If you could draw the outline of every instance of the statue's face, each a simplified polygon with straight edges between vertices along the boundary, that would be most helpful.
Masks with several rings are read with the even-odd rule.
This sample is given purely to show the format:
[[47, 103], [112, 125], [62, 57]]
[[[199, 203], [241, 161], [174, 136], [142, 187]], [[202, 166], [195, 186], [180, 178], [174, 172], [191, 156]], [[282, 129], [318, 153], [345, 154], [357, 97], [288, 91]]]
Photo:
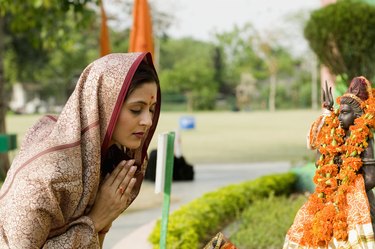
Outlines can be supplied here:
[[340, 111], [338, 119], [339, 119], [341, 128], [345, 129], [343, 130], [348, 130], [350, 126], [354, 124], [354, 121], [357, 117], [353, 109], [350, 105], [346, 104], [341, 104], [340, 107], [339, 111]]

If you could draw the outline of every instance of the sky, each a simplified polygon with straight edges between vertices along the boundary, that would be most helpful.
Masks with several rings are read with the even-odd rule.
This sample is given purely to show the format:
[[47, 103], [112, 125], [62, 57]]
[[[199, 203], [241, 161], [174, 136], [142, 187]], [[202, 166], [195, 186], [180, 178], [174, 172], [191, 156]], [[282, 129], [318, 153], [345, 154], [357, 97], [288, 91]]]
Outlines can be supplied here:
[[175, 38], [189, 36], [201, 40], [211, 40], [213, 32], [229, 31], [233, 28], [235, 24], [240, 26], [248, 22], [252, 23], [258, 30], [271, 30], [283, 24], [286, 16], [297, 12], [314, 10], [320, 7], [321, 0], [149, 0], [150, 3], [156, 5], [158, 9], [174, 13], [175, 21], [168, 31], [169, 35]]
[[[191, 37], [198, 40], [207, 41], [214, 41], [214, 34], [233, 30], [234, 26], [243, 27], [245, 23], [251, 23], [260, 35], [271, 34], [276, 37], [279, 43], [297, 55], [304, 54], [308, 46], [306, 41], [303, 37], [303, 28], [300, 21], [290, 21], [290, 16], [305, 13], [306, 19], [308, 13], [320, 7], [322, 0], [148, 0], [149, 4], [155, 8], [160, 12], [172, 13], [173, 22], [170, 27], [166, 32], [170, 37], [174, 38]], [[132, 10], [126, 9], [126, 5], [116, 4], [111, 5], [111, 3], [122, 2], [114, 0], [107, 0], [107, 6], [111, 13], [119, 13], [119, 16], [123, 16], [124, 11], [128, 12]], [[112, 26], [120, 29], [131, 26], [133, 20], [128, 17], [118, 22], [114, 22]]]

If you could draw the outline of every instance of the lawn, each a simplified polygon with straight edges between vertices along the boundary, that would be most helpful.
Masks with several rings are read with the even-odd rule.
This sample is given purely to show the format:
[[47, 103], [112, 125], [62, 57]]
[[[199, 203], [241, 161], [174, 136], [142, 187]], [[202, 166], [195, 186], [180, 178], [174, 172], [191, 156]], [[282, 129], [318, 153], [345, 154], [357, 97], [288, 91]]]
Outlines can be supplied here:
[[[168, 131], [179, 129], [179, 121], [182, 116], [193, 116], [195, 120], [195, 128], [191, 130], [180, 130], [181, 137], [182, 151], [188, 161], [194, 164], [198, 163], [202, 164], [207, 163], [238, 163], [262, 161], [286, 161], [297, 162], [313, 156], [313, 152], [306, 149], [306, 138], [307, 132], [311, 124], [319, 115], [321, 111], [303, 110], [293, 110], [291, 111], [281, 111], [271, 112], [265, 111], [243, 112], [199, 112], [193, 113], [171, 112], [162, 112], [160, 118], [156, 134]], [[8, 133], [17, 133], [20, 142], [26, 131], [40, 116], [36, 115], [9, 115], [7, 118]], [[151, 142], [150, 149], [156, 148], [157, 142], [157, 136], [155, 136]]]

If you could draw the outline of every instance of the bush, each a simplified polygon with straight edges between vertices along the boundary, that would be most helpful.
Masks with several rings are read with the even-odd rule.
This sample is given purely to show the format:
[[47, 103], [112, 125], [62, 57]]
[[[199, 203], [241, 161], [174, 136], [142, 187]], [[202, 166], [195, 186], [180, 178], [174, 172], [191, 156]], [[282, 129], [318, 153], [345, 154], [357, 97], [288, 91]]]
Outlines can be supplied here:
[[[266, 197], [270, 195], [281, 195], [290, 194], [297, 177], [292, 173], [285, 173], [283, 174], [278, 174], [261, 177], [254, 180], [238, 184], [231, 185], [221, 188], [216, 191], [208, 193], [197, 199], [183, 206], [170, 215], [168, 227], [167, 248], [189, 249], [194, 248], [199, 248], [220, 229], [231, 221], [253, 202], [258, 199]], [[150, 242], [153, 244], [154, 248], [159, 248], [160, 234], [160, 219], [149, 237]]]
[[293, 195], [293, 198], [271, 196], [265, 199], [256, 201], [243, 212], [238, 220], [238, 224], [235, 224], [236, 231], [231, 235], [230, 239], [238, 248], [245, 249], [265, 249], [282, 248], [286, 233], [291, 225], [298, 210], [307, 199], [304, 195]]

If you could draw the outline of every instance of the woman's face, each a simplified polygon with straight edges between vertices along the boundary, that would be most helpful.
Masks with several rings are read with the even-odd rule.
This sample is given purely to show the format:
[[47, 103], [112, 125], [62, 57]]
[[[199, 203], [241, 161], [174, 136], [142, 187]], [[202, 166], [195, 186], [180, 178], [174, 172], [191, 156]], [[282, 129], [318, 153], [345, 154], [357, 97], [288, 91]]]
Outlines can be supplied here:
[[353, 109], [350, 105], [346, 104], [342, 104], [341, 106], [340, 104], [340, 111], [339, 116], [338, 118], [340, 122], [340, 126], [345, 130], [348, 130], [351, 125], [354, 124], [354, 121], [357, 117]]
[[157, 86], [155, 82], [148, 82], [142, 84], [133, 90], [133, 91], [126, 99], [120, 111], [119, 117], [115, 126], [110, 145], [114, 144], [118, 144], [130, 149], [138, 149], [145, 137], [146, 133], [151, 126], [156, 105], [157, 95]]

